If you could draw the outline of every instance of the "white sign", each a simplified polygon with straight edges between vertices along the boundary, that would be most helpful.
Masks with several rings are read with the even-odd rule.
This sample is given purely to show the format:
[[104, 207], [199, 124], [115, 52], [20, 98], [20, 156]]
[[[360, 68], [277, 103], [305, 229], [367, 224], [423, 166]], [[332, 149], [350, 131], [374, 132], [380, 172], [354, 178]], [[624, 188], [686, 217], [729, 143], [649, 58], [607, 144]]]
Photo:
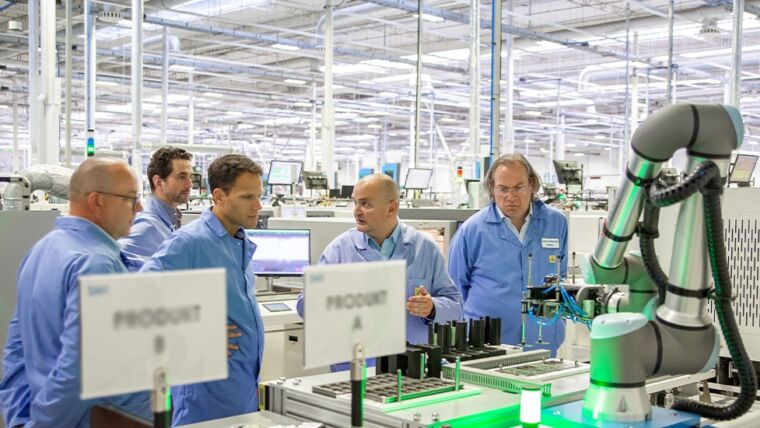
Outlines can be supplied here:
[[81, 398], [86, 399], [153, 389], [154, 372], [164, 367], [170, 386], [227, 378], [226, 287], [225, 269], [205, 269], [152, 273], [139, 273], [83, 276], [80, 280], [80, 300], [82, 389]]
[[305, 269], [304, 296], [305, 353], [304, 364], [306, 368], [322, 367], [330, 364], [351, 361], [355, 344], [362, 344], [365, 358], [403, 353], [406, 349], [406, 261], [398, 261], [309, 266]]

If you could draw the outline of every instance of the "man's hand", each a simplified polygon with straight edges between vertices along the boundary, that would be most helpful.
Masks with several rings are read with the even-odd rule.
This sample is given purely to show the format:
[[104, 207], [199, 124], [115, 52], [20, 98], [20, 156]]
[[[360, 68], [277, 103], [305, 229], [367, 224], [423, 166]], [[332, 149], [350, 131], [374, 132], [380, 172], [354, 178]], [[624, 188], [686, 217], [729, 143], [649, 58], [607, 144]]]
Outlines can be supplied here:
[[429, 318], [432, 314], [434, 310], [434, 303], [432, 298], [426, 289], [422, 286], [415, 289], [415, 296], [411, 296], [408, 300], [406, 306], [409, 313], [414, 316], [425, 318]]
[[[228, 340], [235, 339], [241, 337], [242, 333], [239, 331], [237, 326], [233, 324], [228, 324], [227, 329]], [[229, 341], [228, 345], [227, 354], [230, 358], [233, 352], [239, 349], [238, 345]]]

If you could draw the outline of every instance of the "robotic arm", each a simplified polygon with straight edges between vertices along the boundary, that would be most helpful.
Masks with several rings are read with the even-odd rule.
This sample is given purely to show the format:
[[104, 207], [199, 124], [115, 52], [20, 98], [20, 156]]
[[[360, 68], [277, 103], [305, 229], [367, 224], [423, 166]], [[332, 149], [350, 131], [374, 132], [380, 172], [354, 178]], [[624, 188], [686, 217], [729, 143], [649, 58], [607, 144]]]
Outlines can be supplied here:
[[[751, 407], [757, 388], [755, 374], [737, 331], [730, 304], [731, 291], [723, 241], [720, 199], [732, 151], [743, 141], [743, 126], [739, 112], [732, 107], [717, 105], [675, 104], [655, 113], [637, 129], [631, 141], [633, 151], [616, 201], [604, 225], [603, 233], [593, 253], [582, 265], [586, 282], [590, 284], [630, 284], [629, 293], [612, 293], [604, 302], [603, 315], [594, 319], [591, 335], [591, 385], [584, 398], [583, 411], [590, 418], [618, 422], [646, 421], [651, 417], [651, 409], [644, 385], [646, 376], [686, 374], [710, 370], [718, 359], [720, 337], [706, 313], [707, 298], [710, 294], [707, 264], [709, 258], [716, 286], [714, 299], [724, 336], [741, 377], [741, 393], [732, 405], [721, 407], [687, 401], [677, 402], [675, 407], [715, 419], [737, 418]], [[654, 253], [653, 241], [657, 236], [657, 220], [659, 207], [682, 202], [679, 212], [669, 279], [662, 271]], [[657, 179], [663, 165], [680, 148], [687, 148], [689, 176], [682, 183], [665, 189], [658, 189]], [[642, 256], [625, 255], [626, 247], [635, 232], [640, 236]], [[649, 319], [641, 314], [646, 308], [652, 309]], [[637, 222], [643, 211], [643, 224]]]

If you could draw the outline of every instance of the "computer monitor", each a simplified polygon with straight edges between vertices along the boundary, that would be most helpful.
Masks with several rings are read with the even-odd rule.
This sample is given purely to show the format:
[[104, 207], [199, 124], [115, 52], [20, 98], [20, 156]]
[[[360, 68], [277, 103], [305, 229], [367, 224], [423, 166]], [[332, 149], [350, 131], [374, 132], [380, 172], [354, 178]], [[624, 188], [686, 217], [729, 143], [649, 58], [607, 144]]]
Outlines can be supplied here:
[[432, 175], [432, 169], [426, 168], [408, 168], [405, 183], [405, 189], [422, 190], [429, 188]]
[[366, 176], [374, 174], [374, 168], [365, 167], [360, 169], [358, 175], [358, 179], [361, 179]]
[[559, 183], [567, 185], [582, 185], [582, 169], [576, 161], [563, 161], [553, 160], [554, 166], [558, 179]]
[[318, 171], [303, 171], [304, 185], [305, 189], [316, 190], [326, 190], [328, 187], [327, 178], [324, 172]]
[[248, 237], [257, 247], [252, 258], [254, 274], [258, 276], [271, 276], [275, 277], [290, 276], [302, 276], [305, 267], [310, 265], [310, 231], [297, 229], [292, 230], [284, 229], [247, 229], [246, 233]]
[[293, 161], [273, 160], [270, 164], [269, 172], [267, 178], [267, 185], [289, 185], [294, 183], [298, 183], [301, 175], [302, 162], [298, 161]]
[[740, 185], [749, 185], [752, 175], [758, 160], [758, 156], [754, 155], [738, 154], [732, 166], [729, 176], [729, 183], [736, 183]]
[[340, 198], [349, 199], [351, 199], [353, 194], [354, 186], [352, 185], [342, 185], [340, 191]]
[[328, 192], [330, 198], [339, 198], [341, 193], [341, 189], [330, 189]]

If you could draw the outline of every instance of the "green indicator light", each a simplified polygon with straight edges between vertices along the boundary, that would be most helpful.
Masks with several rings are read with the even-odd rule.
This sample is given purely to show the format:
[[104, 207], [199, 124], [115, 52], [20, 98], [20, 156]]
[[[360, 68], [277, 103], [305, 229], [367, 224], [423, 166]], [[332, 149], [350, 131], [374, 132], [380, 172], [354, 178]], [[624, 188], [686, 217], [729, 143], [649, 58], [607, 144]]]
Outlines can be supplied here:
[[87, 139], [86, 148], [86, 156], [89, 157], [93, 157], [95, 153], [94, 138], [90, 137]]

